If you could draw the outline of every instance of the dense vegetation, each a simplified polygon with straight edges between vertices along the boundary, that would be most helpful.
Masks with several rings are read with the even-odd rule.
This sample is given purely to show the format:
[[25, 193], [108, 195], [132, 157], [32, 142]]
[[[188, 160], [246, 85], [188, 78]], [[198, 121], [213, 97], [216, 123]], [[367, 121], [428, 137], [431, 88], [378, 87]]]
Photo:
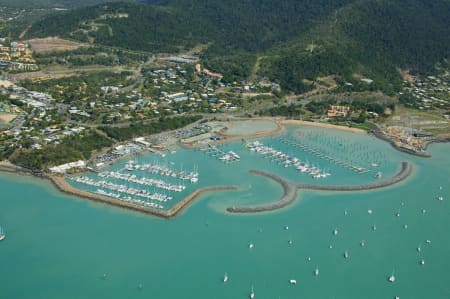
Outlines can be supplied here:
[[134, 137], [156, 134], [165, 131], [174, 130], [185, 126], [198, 120], [202, 119], [202, 116], [196, 115], [192, 115], [188, 116], [184, 116], [165, 118], [160, 118], [159, 120], [148, 123], [140, 123], [132, 124], [127, 127], [101, 127], [100, 129], [102, 130], [110, 137], [120, 141], [128, 140]]
[[[450, 2], [446, 0], [423, 1], [419, 0], [364, 0], [360, 1], [352, 0], [329, 1], [325, 0], [292, 0], [278, 1], [266, 0], [230, 1], [214, 0], [159, 0], [156, 5], [116, 3], [86, 8], [52, 16], [35, 23], [29, 31], [29, 36], [59, 35], [84, 40], [90, 39], [100, 44], [140, 50], [177, 52], [200, 44], [207, 45], [207, 49], [201, 53], [204, 63], [214, 71], [222, 72], [226, 81], [249, 77], [257, 57], [262, 58], [259, 74], [279, 81], [283, 89], [296, 92], [305, 92], [315, 87], [314, 81], [319, 77], [333, 74], [342, 83], [351, 83], [357, 91], [366, 90], [381, 90], [390, 93], [398, 91], [401, 83], [397, 68], [408, 69], [414, 72], [426, 73], [433, 69], [436, 63], [450, 56], [450, 27], [448, 23], [450, 16]], [[374, 84], [358, 84], [361, 78], [371, 78]]]
[[91, 156], [93, 151], [98, 150], [104, 147], [109, 147], [113, 144], [110, 139], [103, 136], [94, 131], [90, 131], [81, 135], [73, 136], [69, 136], [61, 140], [60, 144], [50, 144], [41, 149], [32, 149], [31, 147], [32, 141], [28, 143], [24, 142], [24, 147], [16, 150], [9, 158], [10, 161], [15, 164], [22, 167], [33, 170], [42, 169], [53, 166], [67, 163], [83, 159], [89, 159]]
[[[71, 0], [2, 0], [1, 5], [6, 7], [27, 9], [34, 8], [68, 8], [88, 6], [99, 4], [99, 3], [110, 2], [109, 0], [75, 0], [77, 1]], [[128, 0], [121, 0], [126, 1]], [[134, 1], [130, 0], [128, 1]]]

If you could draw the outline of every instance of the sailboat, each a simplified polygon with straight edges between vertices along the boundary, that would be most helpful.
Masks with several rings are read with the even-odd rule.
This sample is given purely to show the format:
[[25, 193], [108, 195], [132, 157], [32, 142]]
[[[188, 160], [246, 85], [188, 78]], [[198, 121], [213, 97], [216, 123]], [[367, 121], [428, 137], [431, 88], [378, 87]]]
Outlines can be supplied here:
[[225, 272], [223, 280], [224, 283], [228, 281], [228, 276], [226, 272]]
[[253, 299], [255, 296], [253, 285], [252, 284], [252, 288], [249, 296], [251, 298], [249, 299]]
[[314, 272], [314, 275], [317, 276], [319, 275], [319, 269], [317, 266]]
[[1, 226], [0, 228], [0, 241], [4, 239], [6, 238], [4, 237], [6, 237], [2, 228]]
[[391, 275], [388, 279], [388, 281], [392, 283], [395, 282], [394, 270]]

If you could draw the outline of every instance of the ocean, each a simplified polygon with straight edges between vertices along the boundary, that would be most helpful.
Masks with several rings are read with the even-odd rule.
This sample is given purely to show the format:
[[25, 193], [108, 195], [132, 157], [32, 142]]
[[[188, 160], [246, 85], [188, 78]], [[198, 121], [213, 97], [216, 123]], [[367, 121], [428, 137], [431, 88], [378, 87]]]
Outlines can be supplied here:
[[[173, 194], [174, 199], [167, 203], [168, 207], [196, 188], [213, 185], [236, 185], [240, 190], [205, 194], [196, 200], [176, 218], [168, 220], [59, 193], [48, 181], [16, 175], [0, 174], [0, 223], [6, 234], [6, 239], [0, 242], [0, 298], [248, 298], [253, 286], [256, 298], [396, 298], [450, 298], [450, 237], [450, 179], [449, 144], [434, 144], [430, 146], [432, 158], [419, 158], [398, 152], [386, 143], [366, 135], [309, 127], [301, 129], [290, 127], [285, 135], [262, 138], [260, 142], [307, 162], [332, 175], [326, 178], [315, 179], [290, 167], [251, 151], [240, 142], [217, 147], [224, 152], [231, 150], [240, 156], [240, 162], [225, 163], [204, 151], [180, 149], [164, 158], [150, 153], [133, 159], [139, 163], [157, 163], [181, 170], [199, 169], [199, 183], [187, 183], [185, 191]], [[414, 166], [413, 174], [403, 182], [383, 189], [355, 192], [333, 192], [300, 190], [296, 201], [289, 208], [257, 214], [229, 214], [225, 208], [235, 205], [251, 205], [271, 202], [280, 198], [282, 190], [278, 184], [266, 178], [249, 174], [250, 168], [269, 171], [298, 182], [340, 185], [354, 185], [372, 182], [376, 172], [382, 173], [383, 180], [398, 172], [401, 161], [410, 161]], [[361, 174], [282, 142], [287, 139], [346, 162], [363, 167], [370, 171]], [[122, 170], [126, 160], [111, 166], [111, 170]], [[387, 281], [391, 275], [395, 275], [395, 283]], [[223, 278], [226, 272], [229, 279], [225, 284]], [[145, 172], [135, 172], [140, 177]], [[293, 278], [297, 284], [289, 284]], [[97, 174], [88, 174], [95, 179]]]

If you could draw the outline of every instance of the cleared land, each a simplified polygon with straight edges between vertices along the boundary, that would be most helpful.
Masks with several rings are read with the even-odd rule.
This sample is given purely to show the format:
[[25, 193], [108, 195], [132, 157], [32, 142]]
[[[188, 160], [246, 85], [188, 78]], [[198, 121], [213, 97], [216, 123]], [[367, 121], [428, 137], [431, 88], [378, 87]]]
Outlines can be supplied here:
[[89, 44], [79, 43], [75, 42], [54, 37], [49, 37], [47, 38], [43, 38], [31, 39], [28, 41], [32, 50], [37, 53], [41, 53], [57, 51], [75, 50], [81, 47], [87, 47]]
[[16, 116], [15, 114], [5, 113], [0, 112], [0, 124], [3, 123], [8, 123], [12, 121]]

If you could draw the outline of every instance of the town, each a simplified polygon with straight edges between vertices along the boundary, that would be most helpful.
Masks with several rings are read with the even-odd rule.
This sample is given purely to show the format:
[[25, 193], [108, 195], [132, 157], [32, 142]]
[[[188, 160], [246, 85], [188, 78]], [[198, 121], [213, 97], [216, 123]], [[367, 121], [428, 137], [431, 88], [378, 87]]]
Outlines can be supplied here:
[[[14, 153], [18, 149], [22, 154], [40, 151], [64, 145], [76, 136], [81, 143], [97, 138], [98, 143], [79, 150], [83, 153], [39, 163], [33, 167], [47, 169], [61, 164], [84, 160], [95, 159], [85, 165], [95, 166], [106, 161], [140, 149], [143, 144], [132, 140], [179, 127], [170, 125], [155, 131], [142, 130], [142, 136], [128, 128], [137, 124], [150, 126], [154, 122], [171, 122], [175, 119], [196, 116], [182, 125], [197, 122], [186, 133], [176, 132], [173, 136], [180, 140], [211, 132], [197, 123], [215, 118], [267, 116], [276, 116], [358, 127], [371, 131], [376, 127], [381, 135], [398, 147], [412, 152], [424, 153], [427, 142], [433, 140], [433, 130], [423, 130], [419, 122], [397, 123], [408, 117], [396, 115], [396, 98], [383, 96], [382, 104], [376, 95], [373, 100], [364, 100], [364, 94], [354, 93], [344, 97], [331, 91], [325, 94], [320, 90], [296, 97], [282, 92], [280, 85], [265, 78], [255, 78], [251, 81], [223, 82], [223, 75], [210, 70], [201, 64], [199, 56], [192, 53], [168, 56], [129, 52], [118, 55], [116, 51], [88, 47], [67, 42], [68, 50], [50, 52], [41, 48], [51, 48], [52, 42], [64, 46], [64, 40], [10, 41], [2, 37], [0, 94], [1, 158], [10, 158], [23, 166], [32, 167]], [[440, 115], [440, 120], [432, 122], [438, 133], [448, 131], [448, 110], [450, 98], [449, 76], [447, 75], [432, 76], [411, 82], [405, 81], [404, 91], [399, 94], [399, 103], [412, 111], [430, 110], [432, 115]], [[113, 144], [116, 149], [95, 158], [91, 154]], [[87, 61], [100, 64], [99, 68], [90, 68]], [[365, 77], [364, 84], [369, 85], [373, 82]], [[33, 53], [33, 47], [40, 50]], [[159, 143], [150, 143], [158, 147]], [[348, 89], [351, 84], [344, 84]]]

